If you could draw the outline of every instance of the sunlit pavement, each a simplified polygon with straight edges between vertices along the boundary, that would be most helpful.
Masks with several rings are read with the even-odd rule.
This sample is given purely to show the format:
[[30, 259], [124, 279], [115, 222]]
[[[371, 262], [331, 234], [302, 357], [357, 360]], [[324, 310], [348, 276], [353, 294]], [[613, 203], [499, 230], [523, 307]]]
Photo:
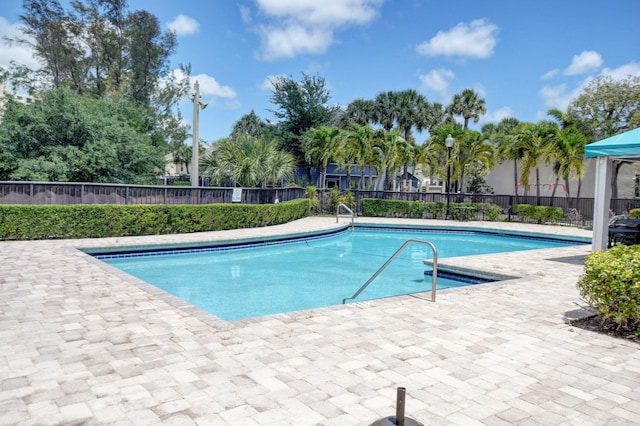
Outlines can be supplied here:
[[[396, 387], [406, 387], [406, 415], [423, 423], [445, 425], [557, 424], [592, 425], [640, 423], [640, 349], [637, 344], [568, 325], [568, 319], [589, 315], [574, 286], [583, 270], [582, 258], [592, 249], [590, 245], [441, 260], [443, 265], [476, 269], [519, 278], [438, 292], [435, 304], [427, 293], [232, 322], [219, 319], [100, 262], [75, 248], [189, 243], [301, 232], [344, 226], [350, 220], [313, 217], [274, 227], [181, 235], [58, 241], [0, 242], [0, 424], [112, 424], [365, 425], [395, 413]], [[493, 228], [591, 237], [589, 231], [564, 227], [502, 223], [372, 219], [358, 218], [356, 222], [401, 223]]]

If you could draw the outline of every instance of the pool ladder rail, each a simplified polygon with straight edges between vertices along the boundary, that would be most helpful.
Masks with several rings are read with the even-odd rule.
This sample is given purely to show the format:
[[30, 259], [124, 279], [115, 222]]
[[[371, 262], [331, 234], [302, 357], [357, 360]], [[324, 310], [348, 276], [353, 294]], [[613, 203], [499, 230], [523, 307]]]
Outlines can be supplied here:
[[[340, 217], [351, 217], [351, 226], [352, 232], [354, 229], [354, 224], [355, 214], [348, 206], [343, 203], [338, 204], [338, 205], [336, 209], [336, 223], [338, 223]], [[349, 213], [350, 214], [340, 214], [340, 209], [341, 207]]]
[[342, 299], [342, 304], [346, 304], [346, 300], [352, 300], [359, 296], [368, 286], [372, 282], [376, 279], [389, 264], [408, 246], [413, 243], [429, 245], [433, 252], [433, 263], [432, 284], [431, 301], [436, 302], [437, 272], [437, 250], [434, 244], [428, 241], [414, 239], [410, 239], [405, 242], [367, 281], [350, 297]]

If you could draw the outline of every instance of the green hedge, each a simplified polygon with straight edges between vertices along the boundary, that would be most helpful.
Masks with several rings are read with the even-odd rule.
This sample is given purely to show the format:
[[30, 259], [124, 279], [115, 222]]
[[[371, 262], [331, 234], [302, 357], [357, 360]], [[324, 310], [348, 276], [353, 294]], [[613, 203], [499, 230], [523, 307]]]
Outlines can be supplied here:
[[634, 209], [630, 210], [629, 214], [629, 218], [634, 219], [640, 219], [640, 208], [636, 208], [638, 209]]
[[217, 204], [195, 205], [15, 205], [0, 205], [0, 240], [16, 240], [105, 237], [186, 233], [266, 226], [284, 223], [307, 216], [310, 209], [310, 199], [300, 199], [276, 204]]
[[537, 206], [526, 204], [515, 204], [512, 208], [513, 213], [517, 215], [538, 223], [544, 223], [549, 222], [554, 223], [560, 220], [564, 219], [564, 212], [561, 207], [545, 206]]
[[635, 328], [640, 327], [640, 245], [617, 245], [606, 251], [595, 252], [588, 255], [585, 262], [585, 273], [576, 284], [580, 294], [597, 312], [599, 317], [606, 322], [613, 322], [620, 327]]
[[[435, 219], [444, 218], [446, 214], [446, 203], [442, 202], [428, 202], [364, 198], [361, 201], [362, 216], [379, 217], [427, 218]], [[450, 203], [450, 215], [453, 220], [471, 220], [480, 219], [493, 221], [498, 219], [502, 212], [502, 208], [496, 204], [486, 203]]]

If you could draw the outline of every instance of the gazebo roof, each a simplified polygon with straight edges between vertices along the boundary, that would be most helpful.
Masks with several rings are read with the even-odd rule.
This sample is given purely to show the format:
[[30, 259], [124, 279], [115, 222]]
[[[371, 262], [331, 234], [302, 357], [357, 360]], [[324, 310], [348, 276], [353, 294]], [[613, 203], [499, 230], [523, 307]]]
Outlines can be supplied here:
[[585, 157], [588, 158], [605, 156], [609, 156], [624, 159], [640, 160], [640, 128], [638, 128], [586, 145], [585, 150]]

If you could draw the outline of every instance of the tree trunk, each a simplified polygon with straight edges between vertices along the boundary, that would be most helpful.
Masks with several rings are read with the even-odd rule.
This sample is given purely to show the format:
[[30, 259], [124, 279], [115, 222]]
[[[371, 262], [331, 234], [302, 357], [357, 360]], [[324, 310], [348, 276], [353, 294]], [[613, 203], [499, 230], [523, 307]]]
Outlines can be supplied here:
[[611, 191], [611, 198], [618, 198], [618, 186], [617, 184], [619, 171], [623, 163], [623, 162], [614, 159], [612, 168]]
[[519, 189], [518, 183], [519, 183], [517, 163], [517, 159], [514, 159], [514, 179], [515, 195], [518, 196], [518, 187]]
[[554, 198], [555, 196], [556, 191], [559, 181], [559, 176], [556, 175], [555, 183], [553, 187], [551, 197]]
[[536, 191], [537, 205], [540, 205], [540, 187], [539, 168], [537, 167], [535, 168], [536, 174]]
[[569, 198], [570, 196], [570, 181], [568, 177], [566, 180], [565, 178], [566, 193], [566, 197]]

